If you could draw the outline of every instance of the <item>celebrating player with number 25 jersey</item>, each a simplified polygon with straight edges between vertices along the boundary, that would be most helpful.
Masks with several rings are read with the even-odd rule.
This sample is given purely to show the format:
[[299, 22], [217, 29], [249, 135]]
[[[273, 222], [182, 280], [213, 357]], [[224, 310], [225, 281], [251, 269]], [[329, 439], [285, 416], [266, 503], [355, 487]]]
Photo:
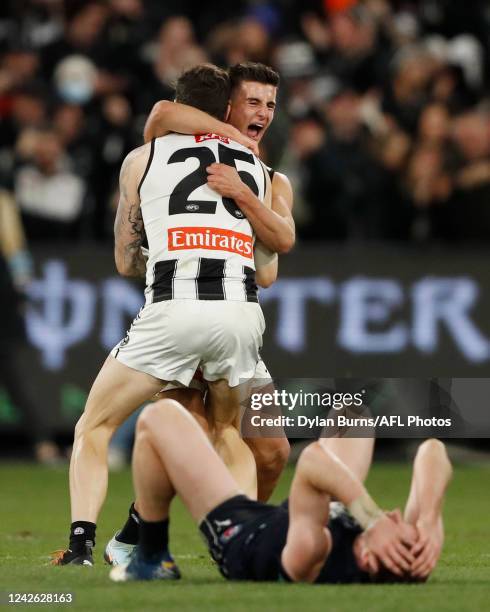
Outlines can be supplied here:
[[[235, 184], [246, 185], [254, 208], [247, 216], [260, 215], [270, 182], [260, 162], [244, 147], [216, 136], [166, 136], [131, 152], [124, 161], [120, 176], [120, 197], [115, 224], [115, 256], [117, 269], [123, 276], [147, 276], [146, 302], [126, 336], [107, 358], [91, 389], [84, 412], [76, 427], [70, 470], [70, 490], [72, 513], [69, 548], [56, 554], [55, 565], [92, 565], [97, 517], [107, 492], [107, 445], [114, 431], [135, 409], [155, 395], [168, 381], [189, 385], [198, 365], [207, 381], [210, 398], [218, 396], [226, 403], [241, 378], [252, 378], [258, 361], [265, 323], [257, 298], [254, 278], [253, 233], [246, 216], [218, 186], [227, 183], [227, 170], [235, 172]], [[228, 108], [230, 88], [228, 74], [214, 66], [204, 65], [193, 69], [185, 75], [185, 86], [205, 92], [203, 109], [220, 119], [224, 118]], [[148, 265], [142, 253], [146, 232], [148, 236], [149, 256]]]
[[227, 300], [257, 302], [257, 293], [254, 280], [253, 231], [248, 220], [232, 199], [220, 196], [208, 186], [206, 168], [217, 161], [237, 169], [241, 178], [262, 202], [270, 194], [270, 178], [262, 163], [244, 147], [226, 138], [213, 134], [190, 136], [172, 134], [152, 140], [150, 159], [140, 188], [141, 208], [149, 249], [146, 297], [148, 303], [171, 299]]
[[238, 386], [239, 380], [253, 378], [265, 324], [258, 300], [254, 276], [253, 231], [248, 220], [232, 199], [221, 196], [208, 186], [206, 169], [216, 161], [235, 167], [241, 177], [260, 200], [270, 199], [270, 180], [267, 171], [259, 160], [243, 146], [213, 134], [190, 136], [173, 134], [152, 140], [147, 166], [138, 188], [141, 212], [148, 242], [146, 302], [125, 338], [113, 351], [113, 356], [128, 366], [161, 379], [188, 385], [199, 365], [207, 381], [226, 379], [231, 387]]

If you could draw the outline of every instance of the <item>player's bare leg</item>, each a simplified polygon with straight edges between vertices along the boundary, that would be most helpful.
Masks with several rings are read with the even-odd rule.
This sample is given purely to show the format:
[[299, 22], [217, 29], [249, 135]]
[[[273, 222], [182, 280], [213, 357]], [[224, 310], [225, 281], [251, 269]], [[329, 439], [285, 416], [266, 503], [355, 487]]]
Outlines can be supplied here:
[[[160, 394], [169, 399], [173, 399], [179, 402], [191, 413], [208, 437], [214, 442], [213, 446], [243, 492], [253, 499], [257, 499], [257, 470], [253, 454], [240, 437], [235, 422], [235, 417], [221, 404], [220, 409], [225, 415], [218, 427], [214, 421], [214, 415], [205, 407], [201, 391], [193, 389], [177, 389]], [[237, 396], [234, 390], [231, 396], [233, 402]], [[217, 392], [223, 389], [220, 381], [217, 388]], [[228, 420], [234, 423], [229, 425]], [[225, 391], [226, 396], [228, 385]]]
[[107, 447], [113, 432], [136, 408], [149, 399], [161, 388], [162, 382], [151, 376], [128, 367], [118, 361], [114, 357], [109, 356], [98, 375], [89, 394], [83, 415], [76, 425], [73, 449], [70, 466], [70, 484], [72, 521], [96, 521], [106, 495], [108, 475], [107, 460]]
[[[137, 498], [130, 506], [125, 524], [116, 532], [106, 545], [104, 552], [104, 560], [111, 565], [123, 565], [129, 562], [139, 542], [139, 504]], [[180, 388], [159, 392], [153, 399], [172, 399], [183, 405], [195, 418], [205, 433], [209, 436], [209, 429], [204, 406], [203, 395], [201, 391], [193, 388]], [[166, 567], [167, 577], [176, 579], [180, 578], [180, 571], [167, 547], [166, 554]], [[170, 526], [166, 523], [162, 530], [162, 537], [166, 538]]]
[[[239, 437], [238, 432], [234, 426], [223, 425], [219, 427], [220, 435], [216, 436], [216, 427], [212, 422], [212, 416], [207, 414], [203, 399], [203, 394], [199, 389], [183, 388], [158, 393], [157, 397], [161, 399], [174, 399], [183, 405], [194, 417], [208, 437], [211, 438], [211, 431], [214, 431], [215, 448], [240, 488], [251, 498], [256, 499], [257, 495], [257, 471], [253, 455], [249, 449]], [[139, 502], [137, 499], [129, 508], [128, 517], [122, 529], [118, 530], [107, 544], [104, 553], [104, 558], [110, 565], [123, 565], [128, 563], [139, 541]], [[180, 578], [180, 572], [169, 551], [167, 549], [167, 577]], [[168, 524], [163, 529], [168, 533]]]
[[70, 488], [72, 523], [69, 549], [55, 558], [55, 564], [77, 563], [91, 565], [90, 554], [85, 554], [87, 545], [91, 548], [95, 539], [95, 524], [106, 495], [108, 479], [107, 451], [110, 438], [117, 427], [135, 410], [158, 391], [162, 382], [151, 376], [130, 368], [117, 361], [114, 357], [109, 356], [100, 371], [91, 389], [84, 412], [76, 426], [70, 466]]
[[171, 399], [176, 401], [181, 404], [189, 411], [199, 424], [207, 436], [210, 437], [210, 429], [206, 413], [203, 394], [201, 390], [190, 388], [184, 388], [180, 389], [174, 389], [160, 394], [159, 399]]
[[211, 439], [213, 444], [219, 436], [222, 429], [230, 425], [237, 427], [240, 410], [240, 404], [242, 392], [239, 386], [234, 387], [230, 387], [225, 379], [220, 379], [215, 381], [208, 381], [208, 394], [206, 400], [206, 412], [211, 428]]
[[[137, 498], [139, 499], [141, 516], [145, 519], [159, 519], [168, 515], [168, 508], [175, 489], [189, 510], [195, 521], [200, 522], [209, 511], [230, 497], [238, 493], [238, 487], [200, 427], [181, 405], [171, 400], [163, 400], [145, 408], [138, 421], [136, 441], [133, 460], [133, 473]], [[154, 478], [145, 467], [145, 457], [150, 454], [149, 447], [160, 463], [158, 471], [163, 470], [163, 477]], [[164, 506], [157, 511], [155, 507], [160, 506], [162, 499], [166, 500]]]
[[[242, 402], [245, 407], [241, 415], [240, 430], [245, 441], [253, 453], [257, 467], [258, 489], [258, 500], [264, 502], [269, 499], [287, 462], [290, 450], [290, 446], [282, 426], [260, 426], [252, 425], [252, 418], [255, 413], [251, 408], [250, 402], [252, 394], [256, 402], [264, 394], [273, 394], [275, 389], [274, 384], [270, 382], [265, 384], [258, 379], [254, 381], [254, 385], [249, 391], [246, 402]], [[280, 406], [268, 406], [267, 416], [276, 417], [281, 415]]]
[[[219, 449], [229, 447], [226, 443], [220, 442], [220, 438], [230, 425], [239, 430], [239, 417], [246, 399], [250, 397], [252, 381], [243, 382], [240, 386], [231, 388], [224, 379], [209, 383], [209, 393], [206, 402], [206, 412], [210, 425], [212, 441], [228, 467], [234, 471], [241, 485], [244, 481], [241, 475], [236, 470], [239, 465], [237, 461], [229, 465], [227, 461], [227, 453], [221, 454]], [[257, 489], [256, 498], [264, 502], [268, 500], [288, 459], [290, 447], [287, 439], [282, 431], [283, 437], [272, 438], [248, 437], [244, 436], [244, 440], [252, 452], [256, 468]], [[237, 448], [236, 455], [241, 455], [245, 461], [248, 456], [244, 449]], [[243, 466], [242, 475], [247, 473], [246, 465]], [[242, 440], [239, 435], [236, 439], [239, 446]]]
[[214, 445], [216, 451], [226, 466], [241, 490], [251, 499], [257, 499], [257, 490], [258, 470], [253, 453], [241, 437], [236, 427], [232, 425], [222, 428], [219, 436]]
[[253, 454], [241, 438], [238, 431], [238, 426], [240, 410], [240, 402], [246, 392], [245, 386], [230, 387], [225, 379], [214, 381], [208, 381], [208, 393], [206, 399], [206, 414], [211, 441], [217, 452], [243, 491], [253, 499], [257, 499], [257, 469]]
[[444, 540], [444, 534], [442, 514], [445, 492], [452, 476], [452, 467], [446, 452], [445, 445], [440, 441], [433, 438], [422, 443], [418, 449], [414, 462], [411, 486], [404, 514], [404, 519], [416, 527], [418, 534], [418, 539], [412, 552], [416, 557], [412, 567], [411, 574], [415, 579], [426, 580], [435, 567], [441, 553]]
[[111, 571], [111, 579], [116, 580], [166, 578], [162, 555], [166, 542], [162, 537], [162, 526], [168, 518], [170, 503], [177, 491], [195, 521], [199, 522], [215, 507], [238, 493], [238, 486], [209, 442], [201, 428], [182, 406], [171, 400], [162, 400], [146, 408], [138, 420], [136, 440], [133, 456], [133, 474], [135, 490], [139, 503], [141, 522], [140, 528], [141, 538], [137, 554], [128, 567], [118, 566]]
[[282, 437], [274, 438], [266, 438], [256, 437], [243, 439], [252, 452], [255, 460], [257, 476], [257, 497], [258, 501], [267, 502], [275, 488], [288, 459], [290, 451], [290, 445], [286, 436]]
[[[173, 389], [168, 391], [160, 392], [155, 396], [155, 401], [160, 400], [172, 400], [177, 402], [183, 406], [195, 419], [209, 438], [209, 427], [205, 412], [205, 409], [202, 392], [200, 390], [188, 388], [183, 388], [181, 389]], [[135, 509], [139, 511], [138, 501], [136, 500], [134, 504]]]
[[[210, 438], [212, 431], [216, 450], [239, 486], [250, 498], [267, 501], [289, 456], [289, 444], [286, 437], [274, 439], [270, 438], [247, 440], [248, 446], [252, 449], [253, 455], [241, 439], [235, 426], [221, 423], [218, 436], [216, 425], [213, 421], [213, 410], [209, 406], [205, 407], [202, 393], [195, 389], [186, 388], [162, 392], [157, 395], [162, 399], [174, 399], [183, 405], [195, 418]], [[121, 530], [117, 531], [105, 547], [104, 559], [111, 565], [127, 564], [138, 543], [139, 504], [137, 500], [129, 509], [127, 521]], [[229, 410], [220, 402], [220, 408], [225, 416], [225, 420], [232, 420]], [[180, 573], [176, 564], [173, 563], [174, 577], [179, 577]], [[168, 573], [173, 568], [168, 565]], [[217, 392], [222, 384], [218, 383]]]

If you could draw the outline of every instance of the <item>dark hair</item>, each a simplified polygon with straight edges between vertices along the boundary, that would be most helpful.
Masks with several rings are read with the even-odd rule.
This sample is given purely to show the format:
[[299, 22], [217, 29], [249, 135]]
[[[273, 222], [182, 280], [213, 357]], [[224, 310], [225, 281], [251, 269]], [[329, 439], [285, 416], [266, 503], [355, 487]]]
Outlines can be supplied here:
[[396, 574], [387, 568], [384, 564], [380, 563], [380, 567], [378, 572], [370, 577], [371, 582], [384, 584], [401, 583], [414, 583], [425, 582], [427, 579], [421, 579], [416, 577], [412, 577], [409, 573], [405, 573], [401, 576]]
[[230, 95], [230, 79], [226, 71], [212, 64], [201, 64], [184, 72], [177, 81], [176, 85], [175, 98], [177, 102], [192, 106], [211, 115], [222, 121], [225, 117]]
[[244, 81], [252, 81], [271, 85], [275, 87], [279, 87], [280, 78], [278, 73], [273, 69], [265, 64], [250, 62], [242, 62], [231, 67], [228, 72], [230, 77], [231, 91], [232, 91]]

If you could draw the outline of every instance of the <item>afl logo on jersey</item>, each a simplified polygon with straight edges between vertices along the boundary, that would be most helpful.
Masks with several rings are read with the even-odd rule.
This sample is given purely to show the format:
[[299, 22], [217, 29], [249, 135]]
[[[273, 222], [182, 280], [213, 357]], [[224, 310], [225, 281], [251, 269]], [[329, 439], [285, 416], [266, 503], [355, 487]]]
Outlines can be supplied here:
[[236, 217], [241, 219], [244, 218], [244, 215], [242, 211], [241, 210], [237, 210], [233, 212]]
[[118, 349], [119, 348], [123, 348], [129, 341], [129, 331], [128, 331], [123, 339], [120, 341]]
[[195, 212], [199, 210], [200, 208], [200, 206], [199, 205], [194, 203], [195, 204], [190, 203], [185, 206], [185, 209], [190, 212]]

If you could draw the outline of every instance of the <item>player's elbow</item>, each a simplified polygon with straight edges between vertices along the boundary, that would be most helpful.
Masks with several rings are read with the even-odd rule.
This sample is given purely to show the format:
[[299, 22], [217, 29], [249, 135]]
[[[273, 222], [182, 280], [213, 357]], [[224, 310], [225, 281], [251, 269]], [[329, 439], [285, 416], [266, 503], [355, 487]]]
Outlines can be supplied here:
[[321, 441], [317, 441], [308, 445], [301, 453], [297, 465], [297, 473], [303, 474], [309, 481], [312, 475], [314, 475], [318, 465], [321, 465], [323, 471], [327, 471], [331, 469], [335, 461], [335, 458], [330, 449], [322, 445]]
[[126, 278], [131, 278], [135, 277], [135, 274], [133, 270], [128, 268], [126, 268], [120, 267], [122, 268], [117, 268], [119, 275]]
[[166, 120], [170, 111], [175, 107], [173, 102], [166, 100], [161, 100], [154, 104], [145, 126], [144, 131], [144, 142], [146, 143], [158, 135], [163, 135], [169, 131], [166, 128]]
[[256, 275], [256, 281], [259, 286], [265, 289], [269, 287], [276, 281], [277, 277], [277, 271], [261, 270], [257, 270]]
[[282, 236], [281, 237], [275, 249], [274, 250], [279, 254], [286, 254], [291, 251], [295, 243], [295, 236], [293, 232], [289, 232], [289, 233]]
[[420, 446], [417, 452], [417, 457], [428, 462], [430, 461], [432, 465], [437, 465], [439, 474], [444, 474], [448, 481], [451, 479], [453, 474], [452, 464], [450, 462], [445, 444], [440, 440], [433, 438], [424, 441]]
[[269, 288], [275, 281], [275, 279], [269, 278], [265, 279], [257, 279], [257, 284], [260, 288], [265, 289]]
[[156, 119], [162, 119], [168, 114], [171, 109], [175, 108], [174, 102], [167, 100], [161, 100], [157, 102], [153, 106], [150, 117], [151, 115]]
[[125, 278], [138, 279], [143, 278], [143, 275], [138, 269], [134, 267], [125, 266], [117, 267], [116, 265], [119, 275]]
[[115, 262], [117, 271], [121, 276], [126, 277], [130, 277], [135, 276], [132, 267], [128, 264], [126, 260], [120, 252], [116, 248], [115, 253]]

